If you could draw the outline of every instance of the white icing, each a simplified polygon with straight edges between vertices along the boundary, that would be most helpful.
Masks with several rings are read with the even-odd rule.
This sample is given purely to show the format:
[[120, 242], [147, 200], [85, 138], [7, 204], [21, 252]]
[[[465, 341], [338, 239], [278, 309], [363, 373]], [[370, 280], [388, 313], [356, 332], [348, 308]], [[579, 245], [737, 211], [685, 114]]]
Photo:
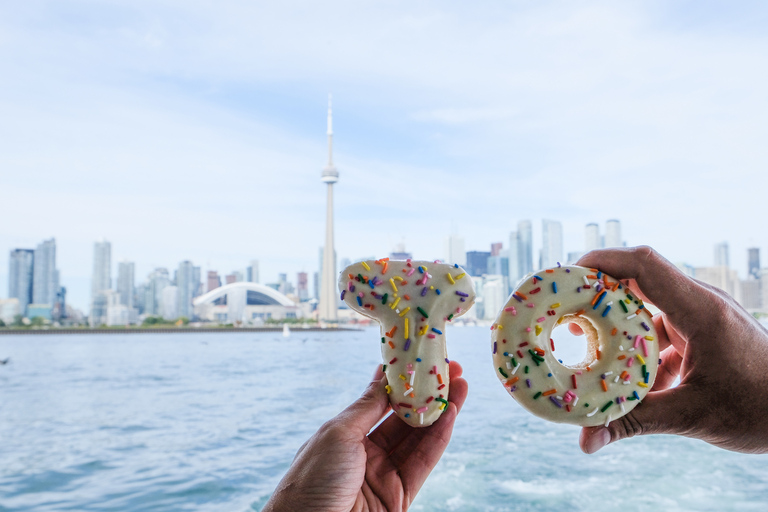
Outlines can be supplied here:
[[[380, 345], [390, 391], [390, 402], [397, 415], [412, 427], [430, 426], [443, 412], [449, 389], [449, 373], [445, 340], [445, 323], [465, 313], [474, 304], [475, 294], [471, 277], [459, 266], [423, 261], [397, 261], [369, 260], [350, 265], [340, 274], [339, 287], [344, 301], [354, 310], [379, 322], [381, 326]], [[375, 278], [374, 286], [368, 284]], [[418, 308], [427, 314], [426, 318]]]
[[[496, 319], [492, 333], [493, 362], [496, 374], [510, 394], [524, 407], [534, 414], [554, 422], [569, 423], [585, 426], [596, 426], [618, 418], [631, 411], [652, 387], [657, 371], [659, 354], [657, 336], [651, 317], [642, 307], [642, 302], [624, 287], [615, 287], [616, 280], [585, 268], [573, 266], [563, 266], [530, 274], [524, 278]], [[558, 324], [575, 321], [587, 334], [589, 346], [585, 361], [568, 367], [558, 362], [550, 347], [551, 332]], [[512, 373], [505, 370], [507, 361], [522, 366], [523, 370]], [[643, 360], [648, 373], [647, 384], [642, 372]], [[624, 344], [629, 344], [628, 353], [624, 352]], [[529, 349], [539, 356], [535, 359]], [[574, 388], [572, 375], [577, 380]]]

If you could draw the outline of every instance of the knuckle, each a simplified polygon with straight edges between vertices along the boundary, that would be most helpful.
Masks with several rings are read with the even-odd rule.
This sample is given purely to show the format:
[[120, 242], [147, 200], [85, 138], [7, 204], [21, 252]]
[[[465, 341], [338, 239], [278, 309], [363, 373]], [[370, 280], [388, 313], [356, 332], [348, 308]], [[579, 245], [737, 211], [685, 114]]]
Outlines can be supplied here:
[[641, 423], [636, 417], [633, 410], [612, 423], [611, 436], [612, 437], [611, 442], [621, 439], [630, 438], [636, 436], [642, 435], [646, 430]]

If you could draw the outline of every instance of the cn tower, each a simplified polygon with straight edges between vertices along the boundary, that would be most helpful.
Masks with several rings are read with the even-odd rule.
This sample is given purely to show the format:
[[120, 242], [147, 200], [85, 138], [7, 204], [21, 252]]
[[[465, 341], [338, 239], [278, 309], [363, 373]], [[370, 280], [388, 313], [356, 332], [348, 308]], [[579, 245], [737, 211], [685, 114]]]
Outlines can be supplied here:
[[321, 179], [327, 186], [326, 226], [325, 241], [322, 264], [321, 285], [318, 309], [318, 320], [333, 322], [337, 321], [336, 280], [333, 220], [333, 186], [338, 180], [339, 174], [333, 163], [332, 151], [333, 147], [332, 112], [331, 96], [329, 94], [327, 126], [328, 148], [328, 163], [322, 172]]

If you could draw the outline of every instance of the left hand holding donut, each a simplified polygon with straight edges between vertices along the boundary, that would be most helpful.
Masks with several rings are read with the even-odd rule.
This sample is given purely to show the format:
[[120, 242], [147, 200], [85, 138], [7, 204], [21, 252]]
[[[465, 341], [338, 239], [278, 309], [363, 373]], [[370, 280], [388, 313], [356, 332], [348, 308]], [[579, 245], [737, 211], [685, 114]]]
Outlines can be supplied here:
[[468, 390], [467, 383], [461, 376], [463, 368], [453, 360], [450, 364], [451, 384], [447, 409], [433, 425], [423, 428], [412, 428], [393, 413], [372, 432], [370, 431], [390, 408], [385, 388], [387, 381], [380, 368], [361, 397], [338, 415], [323, 425], [299, 450], [291, 466], [262, 511], [268, 512], [307, 510], [338, 511], [361, 510], [406, 510], [443, 453], [449, 442], [456, 417], [466, 398]]
[[[686, 276], [675, 266], [649, 247], [595, 250], [581, 258], [577, 264], [597, 268], [621, 280], [644, 299], [662, 310], [653, 319], [658, 334], [662, 360], [654, 386], [642, 402], [628, 414], [604, 426], [582, 428], [580, 446], [585, 453], [593, 453], [610, 443], [637, 435], [652, 434], [676, 434], [699, 439], [725, 449], [747, 453], [768, 453], [768, 401], [764, 399], [768, 372], [768, 331], [729, 296], [721, 290]], [[678, 376], [682, 379], [677, 387], [669, 388]]]

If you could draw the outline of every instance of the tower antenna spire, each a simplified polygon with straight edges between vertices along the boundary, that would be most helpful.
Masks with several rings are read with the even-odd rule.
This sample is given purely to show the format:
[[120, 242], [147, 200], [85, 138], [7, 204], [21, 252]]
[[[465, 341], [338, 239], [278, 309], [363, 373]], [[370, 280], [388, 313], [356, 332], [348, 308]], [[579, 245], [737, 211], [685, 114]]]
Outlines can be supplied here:
[[333, 139], [332, 116], [332, 96], [329, 92], [328, 99], [327, 129], [328, 143], [328, 168], [333, 167], [333, 157], [332, 153], [333, 149]]

